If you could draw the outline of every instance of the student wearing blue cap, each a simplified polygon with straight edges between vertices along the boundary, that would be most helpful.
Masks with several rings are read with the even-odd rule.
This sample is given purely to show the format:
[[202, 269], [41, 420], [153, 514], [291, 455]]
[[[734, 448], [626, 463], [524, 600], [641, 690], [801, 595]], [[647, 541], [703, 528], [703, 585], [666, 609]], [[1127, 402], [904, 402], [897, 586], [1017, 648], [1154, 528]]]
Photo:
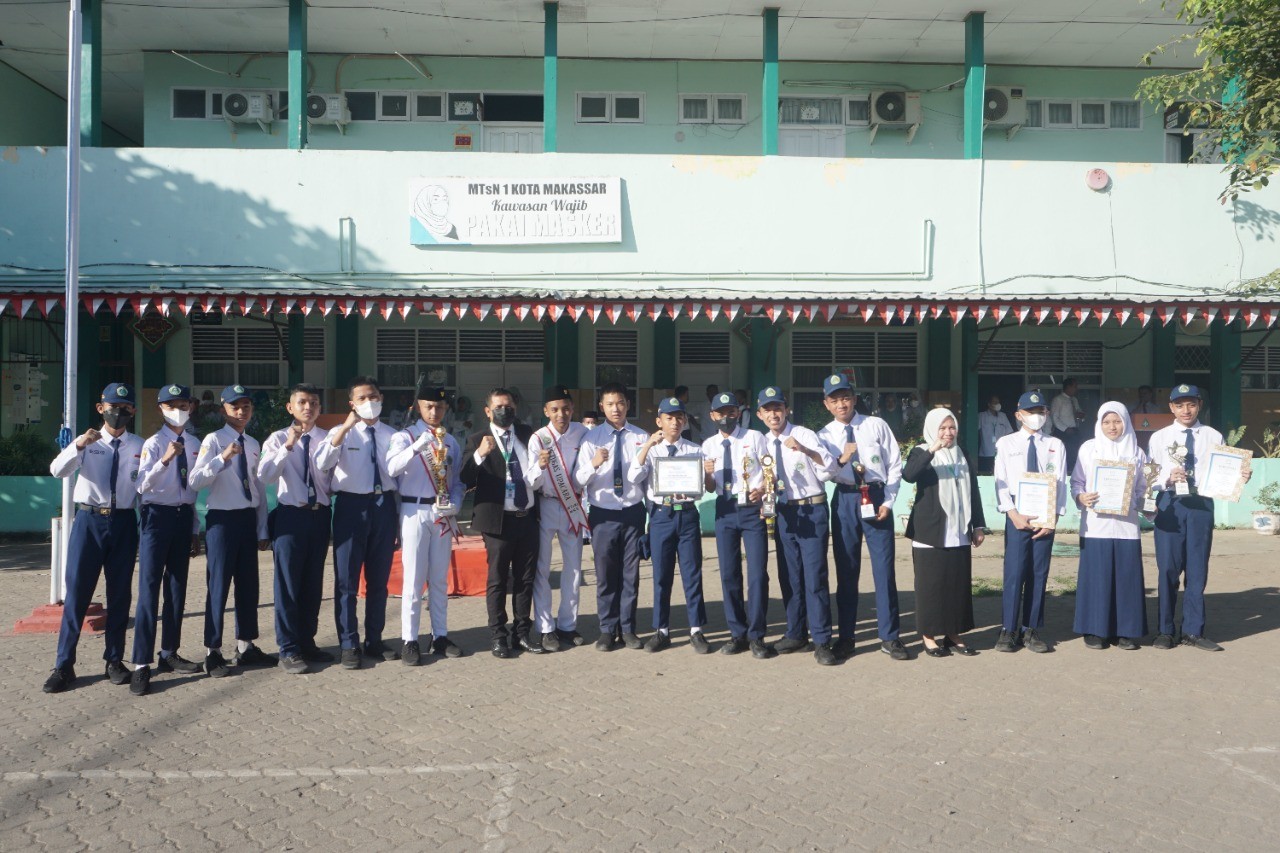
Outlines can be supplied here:
[[780, 389], [771, 386], [762, 390], [758, 397], [757, 415], [768, 430], [765, 439], [774, 471], [777, 496], [777, 540], [780, 559], [789, 575], [789, 583], [781, 584], [787, 612], [787, 634], [774, 646], [779, 653], [791, 653], [807, 649], [806, 629], [812, 637], [816, 662], [821, 665], [835, 665], [838, 660], [831, 643], [831, 617], [828, 584], [827, 550], [830, 525], [825, 488], [834, 461], [815, 433], [788, 421], [789, 410]]
[[79, 473], [73, 492], [76, 510], [71, 526], [65, 570], [65, 596], [55, 666], [43, 686], [44, 693], [59, 693], [71, 686], [76, 678], [74, 667], [81, 628], [100, 575], [105, 577], [107, 609], [104, 655], [107, 677], [116, 685], [128, 684], [132, 676], [122, 661], [130, 605], [133, 568], [138, 548], [137, 516], [135, 512], [139, 463], [143, 441], [128, 430], [137, 407], [133, 389], [124, 383], [111, 383], [103, 390], [95, 411], [102, 416], [103, 429], [89, 428], [56, 456], [50, 466], [51, 475], [64, 479]]
[[649, 530], [654, 588], [653, 634], [645, 645], [646, 651], [657, 652], [670, 646], [669, 625], [671, 598], [677, 556], [684, 589], [690, 630], [690, 645], [697, 654], [708, 654], [711, 649], [703, 633], [706, 617], [702, 588], [702, 571], [701, 531], [696, 499], [701, 496], [701, 488], [694, 494], [659, 494], [657, 489], [661, 484], [655, 473], [655, 458], [696, 457], [698, 469], [702, 468], [700, 445], [681, 437], [688, 421], [685, 406], [678, 397], [666, 397], [660, 402], [656, 423], [659, 429], [649, 437], [631, 462], [627, 476], [632, 483], [645, 485], [649, 508]]
[[[1038, 389], [1021, 394], [1015, 415], [1020, 429], [997, 440], [994, 472], [998, 510], [1006, 513], [1002, 627], [994, 650], [1013, 653], [1021, 644], [1034, 653], [1047, 653], [1051, 648], [1039, 634], [1044, 622], [1045, 595], [1052, 551], [1056, 521], [1066, 511], [1069, 473], [1065, 446], [1060, 439], [1046, 436], [1041, 432], [1047, 417], [1047, 405], [1044, 395]], [[1053, 474], [1056, 484], [1055, 519], [1049, 520], [1020, 513], [1017, 508], [1016, 495], [1019, 481], [1025, 473]]]
[[[189, 387], [173, 384], [161, 388], [156, 399], [164, 424], [143, 446], [139, 470], [140, 516], [141, 533], [132, 661], [135, 666], [130, 688], [137, 696], [149, 691], [158, 617], [163, 624], [158, 665], [159, 672], [199, 673], [201, 666], [178, 655], [184, 613], [190, 558], [199, 551], [199, 520], [195, 511], [197, 493], [188, 480], [196, 462], [199, 442], [185, 431], [193, 404]], [[163, 610], [159, 609], [161, 588], [164, 592]]]
[[[768, 659], [777, 653], [765, 642], [769, 588], [768, 570], [768, 537], [765, 520], [760, 515], [763, 492], [763, 467], [760, 460], [767, 452], [763, 434], [740, 426], [740, 407], [734, 393], [718, 393], [712, 398], [708, 424], [718, 430], [702, 444], [706, 489], [716, 495], [715, 534], [722, 586], [725, 617], [731, 637], [721, 649], [722, 654], [733, 655], [749, 650], [756, 659]], [[747, 564], [746, 591], [744, 595], [742, 563], [744, 552]]]
[[894, 566], [895, 554], [895, 535], [892, 511], [902, 478], [901, 454], [894, 434], [884, 419], [857, 413], [851, 381], [845, 375], [836, 373], [823, 379], [824, 405], [834, 419], [817, 434], [833, 460], [830, 472], [836, 484], [831, 517], [831, 527], [837, 580], [836, 609], [840, 638], [834, 649], [839, 657], [850, 657], [854, 651], [858, 597], [863, 541], [869, 550], [875, 590], [878, 633], [882, 651], [898, 661], [910, 658], [900, 639], [899, 600]]
[[[1182, 384], [1172, 388], [1169, 406], [1175, 422], [1153, 433], [1148, 444], [1148, 456], [1162, 467], [1156, 479], [1159, 489], [1154, 537], [1158, 572], [1159, 632], [1152, 645], [1158, 649], [1172, 649], [1176, 639], [1175, 611], [1179, 582], [1184, 584], [1183, 615], [1180, 644], [1208, 651], [1221, 651], [1221, 646], [1204, 636], [1205, 622], [1204, 597], [1213, 535], [1214, 501], [1197, 493], [1198, 460], [1207, 457], [1210, 448], [1224, 443], [1222, 433], [1198, 421], [1203, 402], [1199, 389], [1195, 385]], [[1252, 472], [1246, 468], [1243, 478], [1248, 481]]]
[[258, 636], [259, 581], [257, 552], [269, 549], [266, 500], [257, 471], [260, 453], [258, 441], [244, 432], [255, 411], [248, 390], [239, 384], [226, 387], [220, 395], [225, 425], [204, 438], [195, 467], [190, 472], [190, 486], [197, 490], [208, 489], [206, 523], [208, 593], [206, 602], [204, 671], [213, 678], [229, 675], [228, 662], [222, 653], [224, 615], [232, 584], [235, 588], [235, 629], [236, 651], [232, 663], [241, 666], [275, 666], [278, 659], [261, 651], [253, 642]]

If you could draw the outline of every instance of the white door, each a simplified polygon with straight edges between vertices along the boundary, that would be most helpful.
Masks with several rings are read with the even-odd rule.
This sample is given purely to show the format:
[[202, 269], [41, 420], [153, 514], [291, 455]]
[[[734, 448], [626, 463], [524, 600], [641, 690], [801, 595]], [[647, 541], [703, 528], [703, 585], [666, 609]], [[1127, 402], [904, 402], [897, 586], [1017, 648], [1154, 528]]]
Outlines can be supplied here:
[[845, 134], [843, 128], [783, 128], [779, 130], [779, 154], [786, 156], [841, 158], [845, 157]]
[[510, 153], [543, 153], [543, 124], [504, 124], [502, 125], [485, 125], [483, 129], [483, 150], [487, 152]]

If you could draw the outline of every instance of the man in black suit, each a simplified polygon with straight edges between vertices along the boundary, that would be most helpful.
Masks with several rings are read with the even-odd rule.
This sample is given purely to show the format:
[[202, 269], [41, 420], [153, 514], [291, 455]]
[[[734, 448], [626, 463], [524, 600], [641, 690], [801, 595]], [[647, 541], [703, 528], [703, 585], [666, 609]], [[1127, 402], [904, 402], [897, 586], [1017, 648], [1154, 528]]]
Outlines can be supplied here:
[[[499, 658], [509, 658], [516, 647], [535, 654], [543, 652], [542, 646], [531, 641], [531, 606], [540, 533], [537, 518], [535, 491], [527, 484], [526, 475], [537, 462], [529, 456], [530, 426], [516, 423], [514, 396], [506, 388], [495, 388], [489, 393], [484, 411], [490, 422], [488, 428], [468, 437], [461, 474], [462, 483], [476, 490], [471, 528], [483, 534], [488, 557], [488, 575], [486, 595], [492, 654]], [[512, 633], [508, 636], [506, 598], [509, 584], [512, 597]]]

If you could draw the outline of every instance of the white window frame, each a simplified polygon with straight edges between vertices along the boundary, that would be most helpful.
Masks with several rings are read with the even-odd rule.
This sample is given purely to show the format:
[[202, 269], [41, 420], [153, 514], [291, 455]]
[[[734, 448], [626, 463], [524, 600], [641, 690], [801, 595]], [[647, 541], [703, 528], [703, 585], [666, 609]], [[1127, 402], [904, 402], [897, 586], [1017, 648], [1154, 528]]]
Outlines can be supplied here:
[[[717, 93], [712, 96], [711, 113], [712, 122], [719, 125], [736, 126], [745, 124], [747, 120], [748, 98], [745, 93]], [[741, 119], [722, 119], [719, 115], [719, 103], [723, 100], [737, 100], [741, 102]]]
[[[483, 117], [485, 99], [490, 96], [543, 96], [543, 92], [539, 90], [494, 90], [481, 92], [480, 98], [481, 113]], [[481, 123], [487, 127], [513, 127], [518, 128], [525, 127], [542, 126], [543, 123], [541, 119], [534, 122], [520, 121], [494, 121], [481, 117]]]
[[[169, 101], [170, 109], [170, 120], [177, 121], [208, 121], [211, 117], [211, 109], [212, 101], [210, 96], [212, 90], [205, 87], [195, 86], [170, 86], [170, 93]], [[190, 91], [201, 91], [204, 93], [205, 105], [205, 117], [179, 117], [174, 114], [174, 95], [177, 90]], [[221, 114], [217, 118], [221, 119]]]
[[[582, 124], [605, 124], [610, 123], [612, 116], [612, 99], [609, 93], [599, 92], [577, 92], [576, 97], [576, 122]], [[584, 98], [603, 98], [605, 102], [605, 113], [603, 117], [584, 117], [582, 113], [582, 106]]]
[[[609, 105], [611, 123], [644, 124], [646, 113], [645, 92], [618, 92], [610, 94]], [[617, 98], [638, 98], [639, 118], [618, 118], [616, 114], [616, 102]]]
[[[410, 120], [413, 112], [412, 93], [405, 90], [377, 90], [376, 120], [380, 122], [405, 122]], [[383, 103], [385, 97], [406, 97], [406, 106], [404, 116], [388, 116], [384, 114]]]
[[344, 99], [344, 104], [349, 111], [350, 109], [349, 100], [349, 95], [354, 94], [373, 94], [375, 99], [375, 117], [372, 119], [352, 118], [352, 123], [370, 123], [378, 121], [377, 115], [380, 109], [380, 100], [378, 91], [369, 89], [342, 89], [339, 93]]
[[1036, 125], [1032, 125], [1024, 123], [1020, 132], [1033, 131], [1037, 132], [1045, 129], [1045, 124], [1046, 116], [1044, 99], [1038, 98], [1024, 100], [1029, 114], [1030, 110], [1030, 104], [1034, 102], [1039, 105], [1040, 115], [1040, 124]]
[[814, 94], [788, 92], [779, 95], [777, 108], [780, 112], [781, 102], [785, 99], [808, 100], [835, 100], [840, 102], [840, 121], [832, 124], [786, 123], [779, 121], [779, 128], [837, 129], [845, 126], [846, 116], [846, 98], [839, 96], [834, 96], [830, 93]]
[[[444, 122], [448, 107], [448, 92], [429, 90], [416, 90], [411, 93], [409, 121], [418, 122]], [[421, 116], [418, 112], [418, 98], [424, 96], [434, 96], [440, 98], [440, 110], [437, 116]]]
[[[677, 107], [678, 111], [677, 120], [679, 124], [713, 124], [715, 119], [714, 110], [714, 95], [707, 93], [681, 93], [678, 98]], [[704, 119], [686, 118], [684, 112], [685, 101], [700, 100], [705, 101], [707, 114]]]
[[[1078, 109], [1075, 99], [1047, 99], [1042, 99], [1042, 128], [1050, 130], [1077, 129]], [[1070, 123], [1054, 123], [1051, 119], [1051, 108], [1055, 105], [1070, 105], [1072, 116]]]
[[[846, 126], [865, 127], [870, 127], [870, 121], [871, 107], [869, 99], [869, 92], [865, 95], [861, 96], [851, 96], [844, 98], [845, 102], [843, 106], [844, 112], [844, 121]], [[849, 106], [854, 103], [858, 103], [866, 106], [867, 119], [856, 119], [852, 118], [852, 111]]]
[[[1090, 99], [1081, 99], [1076, 101], [1075, 112], [1076, 124], [1077, 128], [1095, 130], [1109, 128], [1110, 112], [1109, 101]], [[1085, 106], [1096, 107], [1101, 107], [1103, 111], [1103, 119], [1101, 123], [1086, 123], [1083, 118], [1083, 110]]]
[[[1144, 115], [1143, 102], [1138, 100], [1122, 99], [1113, 98], [1108, 100], [1108, 130], [1127, 132], [1142, 131], [1144, 123]], [[1137, 126], [1132, 128], [1122, 127], [1117, 127], [1111, 124], [1114, 110], [1113, 109], [1114, 105], [1119, 103], [1130, 104], [1137, 104], [1138, 118]]]

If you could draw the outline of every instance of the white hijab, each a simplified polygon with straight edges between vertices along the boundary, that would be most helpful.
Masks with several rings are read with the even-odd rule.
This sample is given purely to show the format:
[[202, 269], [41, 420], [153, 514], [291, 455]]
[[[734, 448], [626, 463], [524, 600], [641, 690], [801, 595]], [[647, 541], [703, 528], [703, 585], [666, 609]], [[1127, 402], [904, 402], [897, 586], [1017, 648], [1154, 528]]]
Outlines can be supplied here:
[[[1123, 461], [1134, 461], [1138, 456], [1138, 446], [1128, 410], [1121, 402], [1109, 401], [1100, 406], [1095, 424], [1094, 445], [1094, 458], [1101, 459]], [[1104, 434], [1102, 427], [1103, 417], [1109, 413], [1117, 414], [1123, 422], [1124, 430], [1118, 440], [1113, 441]]]
[[[932, 466], [937, 476], [939, 502], [946, 516], [948, 529], [953, 532], [957, 532], [962, 540], [967, 536], [971, 515], [970, 472], [968, 463], [956, 444], [942, 448], [933, 455]], [[958, 426], [958, 421], [953, 413], [945, 408], [934, 408], [927, 413], [924, 422], [922, 447], [927, 450], [937, 439], [937, 431], [948, 417]]]

